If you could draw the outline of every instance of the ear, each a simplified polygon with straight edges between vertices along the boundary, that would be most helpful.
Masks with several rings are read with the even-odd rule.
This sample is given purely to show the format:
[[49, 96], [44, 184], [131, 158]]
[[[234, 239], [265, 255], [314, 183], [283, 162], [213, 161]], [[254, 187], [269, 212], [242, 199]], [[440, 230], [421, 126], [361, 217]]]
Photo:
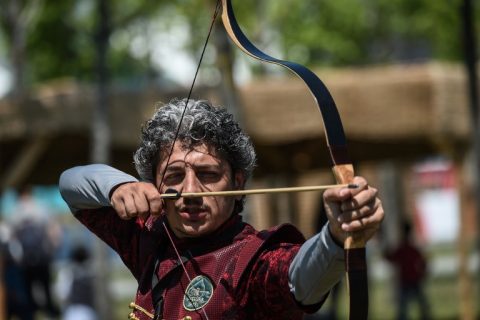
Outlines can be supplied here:
[[[234, 189], [236, 190], [240, 190], [244, 189], [246, 180], [245, 177], [245, 176], [242, 172], [238, 171], [234, 173]], [[244, 196], [240, 196], [235, 199], [239, 200]]]

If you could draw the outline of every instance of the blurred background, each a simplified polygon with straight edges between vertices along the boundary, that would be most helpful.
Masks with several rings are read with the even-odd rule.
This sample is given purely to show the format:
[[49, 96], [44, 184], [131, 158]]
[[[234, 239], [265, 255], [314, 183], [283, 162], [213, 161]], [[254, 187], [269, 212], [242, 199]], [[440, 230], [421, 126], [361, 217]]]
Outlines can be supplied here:
[[[474, 0], [261, 0], [232, 1], [242, 29], [257, 46], [273, 56], [307, 65], [326, 83], [337, 103], [349, 142], [349, 150], [357, 172], [379, 188], [387, 216], [379, 235], [369, 244], [370, 319], [479, 319], [480, 188], [479, 184], [480, 142], [476, 43], [479, 39], [480, 3]], [[90, 235], [84, 227], [74, 220], [58, 192], [57, 181], [62, 171], [73, 166], [103, 162], [135, 175], [132, 156], [138, 142], [141, 124], [154, 112], [156, 103], [187, 96], [207, 33], [216, 1], [52, 0], [0, 0], [0, 224], [1, 256], [0, 319], [7, 319], [7, 309], [14, 319], [68, 319], [79, 304], [84, 314], [95, 313], [102, 319], [126, 319], [129, 301], [133, 301], [137, 284], [116, 255]], [[232, 46], [220, 23], [216, 23], [192, 97], [206, 99], [229, 108], [251, 135], [259, 155], [259, 164], [250, 187], [273, 187], [333, 183], [320, 114], [304, 84], [283, 69], [255, 61]], [[250, 196], [244, 217], [258, 229], [286, 222], [293, 222], [307, 236], [313, 235], [322, 225], [320, 193]], [[340, 284], [323, 309], [310, 319], [344, 319], [348, 310], [345, 284]]]

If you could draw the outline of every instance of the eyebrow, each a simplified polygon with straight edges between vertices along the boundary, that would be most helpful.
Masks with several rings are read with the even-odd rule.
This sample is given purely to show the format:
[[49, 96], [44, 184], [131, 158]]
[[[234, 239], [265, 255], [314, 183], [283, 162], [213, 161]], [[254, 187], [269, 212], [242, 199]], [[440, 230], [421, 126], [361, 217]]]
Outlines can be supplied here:
[[[197, 164], [193, 163], [195, 164], [190, 164], [186, 165], [192, 167], [196, 170], [207, 169], [220, 169], [222, 166], [219, 164]], [[185, 162], [181, 161], [176, 161], [178, 162], [171, 163], [167, 168], [167, 172], [170, 171], [176, 171], [183, 170], [184, 167], [185, 169]]]

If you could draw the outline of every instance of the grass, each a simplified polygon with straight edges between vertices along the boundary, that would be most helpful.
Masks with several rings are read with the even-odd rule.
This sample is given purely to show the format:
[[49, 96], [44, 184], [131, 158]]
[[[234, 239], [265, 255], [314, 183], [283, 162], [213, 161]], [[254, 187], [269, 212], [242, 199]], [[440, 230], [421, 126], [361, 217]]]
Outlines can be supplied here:
[[[429, 302], [432, 319], [461, 319], [460, 312], [460, 300], [458, 292], [458, 282], [456, 277], [447, 276], [449, 277], [439, 277], [431, 278], [426, 282], [425, 291]], [[369, 297], [370, 301], [369, 312], [369, 319], [387, 320], [395, 318], [397, 307], [395, 295], [395, 284], [391, 281], [371, 281], [369, 285]], [[348, 299], [345, 285], [342, 286], [341, 296], [337, 310], [340, 319], [347, 319], [348, 309]], [[409, 319], [421, 319], [417, 305], [413, 304], [409, 308]], [[473, 307], [478, 309], [478, 303], [472, 299], [472, 303]], [[471, 312], [479, 319], [478, 310], [474, 311]], [[330, 303], [330, 300], [325, 303]]]
[[[432, 315], [432, 319], [461, 319], [460, 312], [460, 304], [458, 292], [458, 282], [456, 277], [448, 276], [442, 277], [431, 277], [426, 283], [426, 292], [430, 305]], [[395, 319], [396, 306], [395, 295], [395, 287], [393, 281], [371, 281], [369, 291], [370, 302], [369, 313], [369, 319], [376, 320], [384, 320]], [[115, 319], [126, 319], [130, 311], [127, 306], [134, 298], [134, 296], [115, 301]], [[347, 319], [348, 307], [348, 302], [345, 285], [342, 285], [339, 303], [337, 308], [339, 319]], [[412, 304], [409, 311], [410, 319], [420, 319], [419, 313], [416, 306]], [[472, 301], [474, 308], [479, 303]], [[331, 303], [327, 300], [325, 308]], [[117, 274], [117, 276], [128, 276], [123, 274]]]
[[[425, 290], [430, 306], [432, 316], [432, 320], [437, 320], [462, 319], [461, 312], [462, 301], [460, 301], [459, 286], [457, 271], [451, 271], [451, 273], [430, 275], [425, 284]], [[370, 304], [369, 309], [369, 319], [374, 320], [386, 320], [395, 319], [396, 308], [395, 285], [391, 275], [379, 276], [378, 268], [374, 268], [373, 264], [382, 261], [380, 256], [374, 254], [370, 259], [369, 268], [370, 272], [369, 295]], [[130, 293], [115, 302], [115, 319], [126, 319], [130, 311], [127, 306], [134, 298], [134, 293]], [[347, 319], [348, 309], [348, 300], [345, 282], [343, 282], [340, 294], [339, 302], [337, 307], [338, 319]], [[444, 246], [431, 249], [428, 254], [431, 263], [438, 257], [451, 256], [455, 256], [456, 252], [454, 247], [446, 247]], [[477, 309], [470, 312], [475, 315], [476, 319], [480, 320], [480, 308], [475, 300], [479, 293], [478, 282], [472, 273], [471, 285], [472, 284], [471, 306]], [[112, 281], [119, 280], [131, 279], [131, 276], [127, 270], [122, 268], [119, 270], [115, 268], [117, 271], [113, 272]], [[409, 309], [409, 319], [421, 319], [416, 305], [412, 305]], [[330, 301], [327, 300], [326, 304], [322, 310], [327, 310]]]

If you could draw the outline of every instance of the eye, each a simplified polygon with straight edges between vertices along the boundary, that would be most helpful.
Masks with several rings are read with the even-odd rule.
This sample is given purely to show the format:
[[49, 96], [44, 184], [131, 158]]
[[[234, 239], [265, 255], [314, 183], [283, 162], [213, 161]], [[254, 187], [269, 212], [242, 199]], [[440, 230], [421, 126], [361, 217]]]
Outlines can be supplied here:
[[217, 182], [221, 177], [221, 173], [211, 170], [205, 170], [197, 173], [197, 177], [203, 182], [206, 183], [210, 183]]
[[165, 175], [164, 184], [167, 185], [177, 185], [181, 183], [184, 179], [184, 175], [185, 176], [183, 172], [170, 172], [172, 173], [168, 173]]

